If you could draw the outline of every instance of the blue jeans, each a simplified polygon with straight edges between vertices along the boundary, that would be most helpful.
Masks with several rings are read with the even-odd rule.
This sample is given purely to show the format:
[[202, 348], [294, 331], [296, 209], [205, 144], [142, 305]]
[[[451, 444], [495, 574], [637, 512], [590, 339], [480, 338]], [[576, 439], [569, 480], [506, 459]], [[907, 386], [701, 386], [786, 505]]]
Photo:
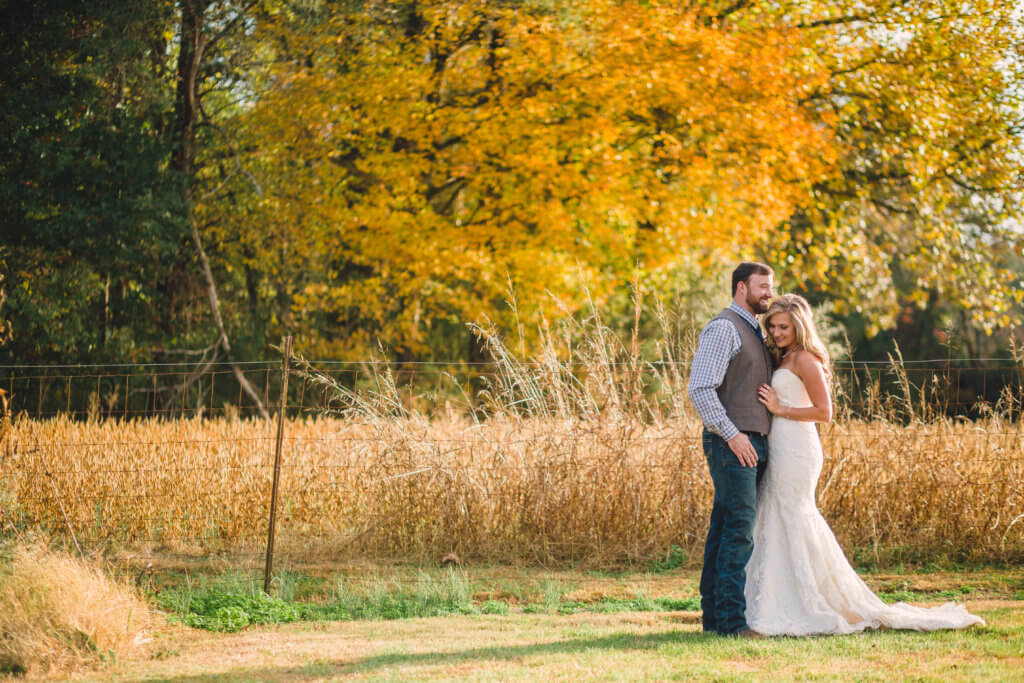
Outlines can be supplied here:
[[757, 467], [743, 467], [724, 439], [706, 430], [702, 433], [702, 443], [714, 488], [714, 500], [704, 554], [704, 563], [700, 585], [703, 628], [723, 635], [736, 633], [748, 627], [745, 618], [746, 603], [744, 593], [746, 578], [746, 566], [753, 549], [753, 532], [756, 513], [757, 486], [763, 475], [768, 458], [766, 437], [759, 434], [747, 434], [758, 455]]

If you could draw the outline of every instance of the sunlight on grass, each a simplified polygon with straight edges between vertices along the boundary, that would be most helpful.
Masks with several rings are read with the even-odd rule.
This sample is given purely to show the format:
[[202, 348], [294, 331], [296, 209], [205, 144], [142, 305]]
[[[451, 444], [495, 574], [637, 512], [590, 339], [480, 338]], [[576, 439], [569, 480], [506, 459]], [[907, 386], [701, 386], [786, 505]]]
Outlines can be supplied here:
[[[953, 632], [921, 633], [886, 631], [839, 637], [803, 638], [776, 638], [752, 641], [705, 635], [694, 626], [679, 628], [659, 618], [640, 628], [622, 623], [596, 623], [559, 626], [557, 621], [537, 615], [530, 624], [537, 637], [520, 639], [517, 632], [510, 643], [487, 642], [489, 635], [482, 635], [478, 647], [438, 646], [415, 652], [372, 655], [339, 669], [334, 673], [380, 676], [396, 679], [441, 678], [472, 669], [475, 679], [516, 678], [682, 679], [749, 680], [751, 676], [785, 679], [838, 680], [889, 680], [918, 677], [952, 679], [1005, 679], [1019, 673], [1022, 653], [1019, 644], [1024, 627], [1020, 609], [1006, 615], [1006, 626]], [[995, 611], [985, 613], [987, 618], [997, 618]]]
[[[744, 640], [708, 635], [700, 631], [695, 569], [633, 574], [516, 569], [497, 566], [456, 568], [377, 566], [350, 572], [317, 574], [291, 566], [272, 596], [263, 595], [258, 572], [190, 576], [176, 571], [155, 598], [182, 621], [206, 628], [242, 628], [242, 633], [209, 634], [189, 629], [187, 638], [163, 638], [147, 666], [127, 663], [111, 672], [117, 676], [168, 678], [196, 677], [274, 680], [293, 677], [333, 679], [349, 677], [390, 680], [704, 680], [1020, 680], [1024, 665], [1024, 608], [1013, 599], [1024, 578], [1020, 568], [984, 568], [864, 574], [869, 585], [892, 598], [910, 596], [924, 603], [960, 596], [989, 623], [986, 627], [929, 633], [874, 631], [849, 636]], [[236, 608], [244, 612], [248, 624], [230, 622]], [[227, 646], [235, 655], [229, 662], [221, 655]]]

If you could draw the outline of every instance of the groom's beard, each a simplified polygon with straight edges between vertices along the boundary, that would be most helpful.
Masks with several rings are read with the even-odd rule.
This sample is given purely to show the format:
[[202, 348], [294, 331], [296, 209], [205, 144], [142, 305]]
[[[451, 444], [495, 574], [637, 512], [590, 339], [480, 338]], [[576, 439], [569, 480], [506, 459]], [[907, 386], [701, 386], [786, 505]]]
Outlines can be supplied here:
[[747, 303], [756, 314], [763, 314], [767, 312], [770, 306], [771, 299], [768, 297], [758, 299], [756, 298], [752, 298], [748, 296]]

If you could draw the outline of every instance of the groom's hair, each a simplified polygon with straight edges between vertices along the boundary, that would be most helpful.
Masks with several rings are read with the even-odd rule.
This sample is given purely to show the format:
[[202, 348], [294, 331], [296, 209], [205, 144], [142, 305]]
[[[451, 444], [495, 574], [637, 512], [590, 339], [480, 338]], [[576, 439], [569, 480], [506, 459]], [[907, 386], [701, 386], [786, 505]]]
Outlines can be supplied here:
[[732, 295], [735, 297], [739, 283], [747, 283], [751, 275], [757, 274], [760, 275], [772, 275], [773, 271], [770, 267], [762, 263], [756, 262], [741, 262], [732, 273]]

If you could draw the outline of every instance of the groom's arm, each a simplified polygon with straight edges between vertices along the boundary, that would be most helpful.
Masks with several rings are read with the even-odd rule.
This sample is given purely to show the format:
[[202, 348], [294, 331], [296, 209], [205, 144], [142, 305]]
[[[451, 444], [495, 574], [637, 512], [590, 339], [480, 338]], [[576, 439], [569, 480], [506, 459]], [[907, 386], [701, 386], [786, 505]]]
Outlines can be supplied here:
[[739, 431], [727, 415], [725, 409], [718, 396], [717, 390], [723, 381], [730, 362], [740, 350], [741, 342], [734, 326], [727, 321], [719, 319], [708, 324], [700, 334], [698, 345], [691, 368], [688, 389], [689, 395], [706, 428], [729, 442]]

